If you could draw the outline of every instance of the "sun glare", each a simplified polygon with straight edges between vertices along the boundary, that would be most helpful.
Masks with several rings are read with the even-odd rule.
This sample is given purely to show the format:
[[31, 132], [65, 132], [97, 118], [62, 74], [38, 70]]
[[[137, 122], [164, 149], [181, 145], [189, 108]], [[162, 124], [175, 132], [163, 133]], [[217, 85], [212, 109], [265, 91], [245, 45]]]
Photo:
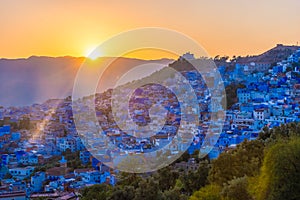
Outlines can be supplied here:
[[100, 57], [101, 57], [102, 54], [101, 54], [100, 50], [94, 47], [93, 47], [91, 48], [90, 48], [87, 50], [85, 55], [86, 57], [91, 59], [94, 60]]

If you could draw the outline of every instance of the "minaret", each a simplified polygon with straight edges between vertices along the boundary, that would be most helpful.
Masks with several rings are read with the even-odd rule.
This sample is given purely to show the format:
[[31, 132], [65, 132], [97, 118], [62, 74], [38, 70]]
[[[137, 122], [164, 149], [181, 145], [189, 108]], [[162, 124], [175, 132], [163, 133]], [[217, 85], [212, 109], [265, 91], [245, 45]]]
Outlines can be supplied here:
[[61, 159], [59, 162], [60, 163], [60, 167], [63, 167], [67, 168], [67, 161], [64, 157], [63, 155]]

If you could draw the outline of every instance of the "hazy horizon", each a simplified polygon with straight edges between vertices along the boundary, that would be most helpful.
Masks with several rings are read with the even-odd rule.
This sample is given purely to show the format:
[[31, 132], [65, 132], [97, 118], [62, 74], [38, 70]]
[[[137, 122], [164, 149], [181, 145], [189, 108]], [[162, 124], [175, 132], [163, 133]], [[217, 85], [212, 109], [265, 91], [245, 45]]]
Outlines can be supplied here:
[[[154, 60], [161, 60], [166, 59], [173, 60], [178, 59], [180, 55], [173, 55], [166, 53], [166, 55], [172, 55], [168, 57], [164, 56], [160, 56], [151, 58], [146, 58], [140, 57], [138, 56], [134, 57], [135, 53], [129, 53], [124, 56], [118, 56], [120, 57], [114, 56], [100, 56], [96, 58], [96, 59], [107, 58], [127, 58], [141, 60], [149, 61]], [[16, 60], [19, 59], [28, 59], [34, 57], [56, 58], [62, 58], [67, 57], [83, 59], [87, 59], [96, 60], [94, 59], [92, 59], [87, 56], [74, 56], [66, 54], [67, 55], [59, 55], [55, 56], [49, 55], [31, 55], [27, 57], [17, 57], [13, 58], [5, 57], [0, 57], [0, 59]], [[296, 46], [300, 47], [300, 45], [299, 44], [291, 45], [278, 42], [268, 49], [266, 49], [261, 52], [256, 54], [246, 55], [240, 55], [238, 54], [230, 56], [226, 54], [216, 54], [215, 56], [218, 56], [216, 55], [223, 56], [229, 56], [229, 58], [232, 58], [234, 56], [240, 56], [244, 57], [249, 56], [257, 56], [264, 53], [269, 50], [275, 47], [279, 44], [281, 44], [285, 46]], [[209, 56], [212, 58], [215, 57], [213, 56]], [[189, 52], [192, 53], [194, 52]]]
[[[48, 99], [59, 98], [63, 98], [72, 95], [73, 86], [76, 75], [85, 58], [67, 57], [37, 57], [33, 56], [26, 59], [0, 59], [0, 68], [2, 73], [0, 73], [0, 79], [2, 82], [0, 89], [2, 93], [0, 96], [0, 106], [23, 106], [30, 105], [34, 103], [42, 103]], [[167, 59], [163, 60], [146, 60], [127, 58], [112, 58], [114, 61], [108, 70], [103, 73], [105, 74], [99, 81], [99, 91], [101, 92], [109, 88], [113, 88], [115, 81], [122, 77], [130, 69], [136, 66], [143, 65], [149, 63], [159, 63], [165, 66], [172, 61]], [[159, 68], [148, 68], [142, 73], [137, 74], [133, 77], [130, 77], [122, 81], [128, 82], [148, 75]], [[105, 60], [110, 58], [94, 60], [89, 63], [92, 66], [100, 64]]]
[[[112, 36], [124, 31], [144, 27], [162, 27], [180, 32], [194, 39], [213, 57], [217, 55], [238, 55], [242, 56], [259, 54], [272, 47], [279, 41], [284, 44], [295, 45], [300, 41], [300, 27], [296, 25], [300, 23], [298, 12], [300, 1], [296, 0], [280, 1], [282, 0], [251, 1], [229, 0], [204, 1], [192, 0], [187, 2], [178, 0], [174, 0], [143, 2], [135, 0], [129, 1], [124, 5], [116, 1], [66, 1], [46, 1], [40, 2], [32, 0], [22, 2], [15, 0], [8, 1], [4, 0], [0, 4], [0, 18], [1, 32], [0, 43], [2, 47], [0, 51], [0, 56], [6, 58], [28, 57], [34, 55], [62, 56], [67, 55], [78, 57], [85, 56], [94, 48]], [[138, 58], [149, 59], [157, 57], [156, 55], [142, 52], [134, 55]]]

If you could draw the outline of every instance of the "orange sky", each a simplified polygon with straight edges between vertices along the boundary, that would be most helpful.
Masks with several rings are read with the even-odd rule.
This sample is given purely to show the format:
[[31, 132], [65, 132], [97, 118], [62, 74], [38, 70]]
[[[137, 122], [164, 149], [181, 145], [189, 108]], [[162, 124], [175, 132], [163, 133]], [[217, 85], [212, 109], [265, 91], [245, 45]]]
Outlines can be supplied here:
[[[140, 0], [114, 1], [89, 0], [85, 1], [73, 0], [51, 0], [47, 1], [31, 0], [1, 0], [0, 5], [0, 58], [7, 58], [28, 57], [32, 55], [61, 56], [67, 55], [76, 56], [85, 56], [88, 51], [113, 35], [123, 31], [146, 26], [162, 27], [176, 30], [193, 38], [201, 44], [211, 56], [219, 55], [251, 55], [260, 53], [280, 43], [293, 45], [300, 41], [300, 0], [294, 0], [174, 0], [158, 0], [144, 1]], [[144, 54], [137, 55], [142, 58], [152, 58], [149, 52]]]

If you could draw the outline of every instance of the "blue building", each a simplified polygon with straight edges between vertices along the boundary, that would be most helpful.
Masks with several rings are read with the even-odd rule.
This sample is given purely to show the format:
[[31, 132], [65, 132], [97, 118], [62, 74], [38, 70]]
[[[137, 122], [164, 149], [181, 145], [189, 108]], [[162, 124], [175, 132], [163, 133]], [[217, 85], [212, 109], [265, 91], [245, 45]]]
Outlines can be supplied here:
[[89, 151], [81, 151], [80, 154], [80, 159], [83, 165], [84, 164], [88, 164], [90, 162], [90, 158], [91, 154]]
[[31, 183], [32, 191], [35, 192], [39, 192], [43, 190], [43, 182], [45, 181], [46, 177], [45, 172], [38, 172], [36, 173], [35, 174], [35, 175], [31, 177]]
[[21, 133], [19, 132], [13, 132], [11, 135], [11, 140], [14, 141], [19, 141], [21, 138]]
[[246, 89], [243, 89], [239, 88], [238, 90], [237, 88], [237, 93], [238, 101], [241, 103], [247, 103], [251, 100], [251, 96], [250, 92]]
[[9, 161], [9, 155], [7, 154], [2, 154], [1, 157], [1, 163], [0, 164], [7, 165], [8, 165]]
[[10, 125], [5, 125], [1, 127], [0, 128], [0, 146], [1, 148], [3, 144], [10, 141], [11, 139], [11, 134]]

